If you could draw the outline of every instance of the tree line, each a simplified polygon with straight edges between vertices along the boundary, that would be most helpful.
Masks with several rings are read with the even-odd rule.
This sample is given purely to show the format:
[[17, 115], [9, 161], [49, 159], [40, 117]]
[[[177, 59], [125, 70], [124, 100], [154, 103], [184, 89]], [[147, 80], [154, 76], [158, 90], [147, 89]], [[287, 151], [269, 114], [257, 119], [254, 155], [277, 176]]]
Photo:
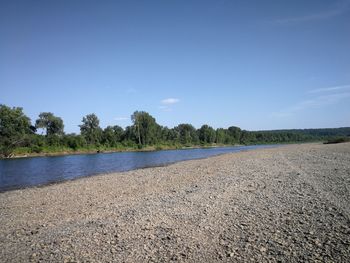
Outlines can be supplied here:
[[[197, 130], [193, 125], [186, 123], [180, 124], [172, 128], [159, 125], [154, 117], [144, 111], [135, 111], [131, 116], [132, 125], [123, 128], [117, 125], [101, 128], [99, 118], [93, 113], [83, 117], [80, 126], [80, 134], [65, 134], [63, 119], [50, 112], [41, 112], [33, 124], [21, 107], [11, 107], [4, 105], [0, 105], [0, 156], [9, 157], [14, 154], [29, 153], [76, 151], [91, 151], [139, 149], [150, 147], [155, 149], [176, 148], [195, 146], [222, 145], [281, 143], [302, 142], [322, 140], [341, 135], [350, 136], [350, 128], [328, 129], [260, 131], [247, 131], [235, 126], [215, 129], [205, 123]], [[37, 134], [38, 129], [43, 129], [44, 134]]]

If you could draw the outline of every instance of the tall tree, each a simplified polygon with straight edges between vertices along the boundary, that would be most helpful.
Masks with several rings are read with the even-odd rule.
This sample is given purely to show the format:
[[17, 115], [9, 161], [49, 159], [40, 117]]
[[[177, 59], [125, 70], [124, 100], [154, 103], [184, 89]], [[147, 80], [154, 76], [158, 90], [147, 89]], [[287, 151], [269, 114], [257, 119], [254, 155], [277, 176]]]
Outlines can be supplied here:
[[9, 157], [14, 149], [22, 144], [28, 135], [33, 133], [33, 128], [30, 122], [30, 118], [23, 113], [23, 109], [19, 107], [15, 107], [11, 108], [5, 105], [0, 105], [0, 144], [1, 154], [5, 157]]
[[123, 128], [117, 125], [116, 125], [112, 127], [114, 128], [113, 129], [116, 142], [121, 142], [123, 138], [124, 132]]
[[179, 139], [180, 143], [185, 144], [196, 144], [199, 142], [197, 133], [195, 127], [190, 124], [179, 124], [179, 125], [174, 128], [174, 129], [178, 134]]
[[254, 132], [250, 132], [245, 130], [244, 129], [241, 133], [240, 143], [245, 144], [251, 144], [256, 142], [256, 136]]
[[132, 114], [131, 119], [134, 125], [134, 128], [136, 132], [138, 139], [139, 146], [140, 145], [148, 145], [154, 143], [156, 143], [158, 140], [157, 136], [156, 136], [159, 126], [156, 122], [155, 118], [152, 117], [149, 113], [142, 111], [136, 111]]
[[211, 127], [207, 125], [202, 125], [198, 132], [199, 134], [199, 138], [202, 143], [211, 143], [215, 142], [216, 133], [214, 129]]
[[101, 141], [102, 134], [102, 130], [99, 125], [99, 121], [98, 117], [94, 114], [89, 114], [82, 118], [82, 124], [78, 126], [80, 127], [81, 133], [85, 138], [88, 144], [93, 145], [98, 145]]
[[46, 136], [57, 135], [62, 135], [64, 132], [64, 127], [63, 120], [59, 117], [54, 116], [54, 114], [50, 112], [43, 112], [39, 114], [39, 118], [36, 120], [36, 124], [35, 127], [38, 128], [42, 128], [46, 130]]
[[127, 126], [124, 131], [121, 138], [124, 144], [130, 146], [134, 144], [138, 144], [138, 137], [136, 133], [134, 125], [132, 126]]
[[141, 113], [137, 111], [136, 111], [131, 115], [131, 119], [134, 125], [135, 135], [136, 133], [139, 145], [140, 146], [142, 145], [141, 136], [141, 131], [140, 127], [141, 119]]
[[117, 126], [108, 126], [103, 130], [102, 139], [102, 143], [106, 145], [107, 146], [115, 147], [119, 141], [120, 143], [123, 134], [123, 130], [120, 126], [116, 125]]
[[217, 130], [216, 128], [216, 137], [215, 142], [220, 144], [225, 143], [226, 137], [226, 130], [222, 128], [218, 128]]
[[164, 126], [160, 126], [160, 132], [159, 136], [162, 142], [172, 142], [172, 143], [176, 142], [177, 136], [176, 131], [175, 133], [174, 129], [169, 129], [168, 127]]
[[[232, 126], [228, 128], [228, 134], [230, 138], [232, 144], [239, 143], [240, 143], [240, 139], [241, 139], [242, 132], [240, 128], [235, 126]], [[245, 135], [246, 137], [246, 134]]]

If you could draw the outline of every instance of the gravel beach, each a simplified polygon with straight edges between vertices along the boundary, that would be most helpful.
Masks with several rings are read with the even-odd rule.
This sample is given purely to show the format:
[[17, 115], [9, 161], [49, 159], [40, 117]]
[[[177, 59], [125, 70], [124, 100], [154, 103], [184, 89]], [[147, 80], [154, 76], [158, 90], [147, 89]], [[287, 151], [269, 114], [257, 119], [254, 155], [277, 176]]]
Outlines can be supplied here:
[[171, 261], [190, 262], [350, 262], [350, 143], [329, 145], [315, 144], [290, 145], [274, 148], [227, 154], [206, 159], [181, 162], [164, 167], [147, 168], [128, 172], [102, 175], [47, 186], [0, 193], [0, 262], [167, 262]]

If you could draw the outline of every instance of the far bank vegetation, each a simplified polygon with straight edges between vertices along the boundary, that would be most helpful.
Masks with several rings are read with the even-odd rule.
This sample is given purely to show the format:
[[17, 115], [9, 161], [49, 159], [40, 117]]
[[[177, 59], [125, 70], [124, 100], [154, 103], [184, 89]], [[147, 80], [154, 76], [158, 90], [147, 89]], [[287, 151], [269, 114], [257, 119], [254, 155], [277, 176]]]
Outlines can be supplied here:
[[98, 117], [93, 113], [84, 116], [80, 124], [80, 134], [71, 133], [67, 134], [64, 131], [64, 120], [50, 112], [42, 112], [33, 123], [20, 107], [11, 107], [4, 105], [0, 105], [0, 157], [10, 157], [18, 155], [39, 155], [45, 153], [59, 153], [117, 151], [134, 150], [150, 150], [173, 149], [188, 147], [220, 146], [227, 145], [272, 144], [304, 142], [327, 140], [333, 140], [341, 138], [348, 140], [350, 133], [350, 128], [324, 129], [286, 130], [264, 131], [247, 131], [235, 126], [215, 129], [205, 123], [199, 129], [188, 123], [183, 123], [171, 128], [159, 125], [154, 117], [144, 111], [135, 111], [131, 116], [132, 125], [123, 128], [117, 125], [102, 128]]

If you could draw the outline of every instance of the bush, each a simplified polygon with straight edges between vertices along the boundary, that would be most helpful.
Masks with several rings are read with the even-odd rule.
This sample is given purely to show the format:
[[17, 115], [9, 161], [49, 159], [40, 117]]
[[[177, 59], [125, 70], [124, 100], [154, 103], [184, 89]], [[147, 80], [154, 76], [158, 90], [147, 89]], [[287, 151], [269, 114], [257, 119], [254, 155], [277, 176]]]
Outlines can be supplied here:
[[350, 142], [350, 137], [341, 137], [339, 138], [330, 139], [327, 141], [323, 143], [325, 144], [335, 144], [339, 143]]
[[164, 149], [162, 145], [156, 145], [155, 150], [160, 151], [158, 150], [163, 150]]
[[30, 147], [30, 152], [33, 153], [41, 153], [43, 151], [43, 147], [36, 145], [34, 145]]

